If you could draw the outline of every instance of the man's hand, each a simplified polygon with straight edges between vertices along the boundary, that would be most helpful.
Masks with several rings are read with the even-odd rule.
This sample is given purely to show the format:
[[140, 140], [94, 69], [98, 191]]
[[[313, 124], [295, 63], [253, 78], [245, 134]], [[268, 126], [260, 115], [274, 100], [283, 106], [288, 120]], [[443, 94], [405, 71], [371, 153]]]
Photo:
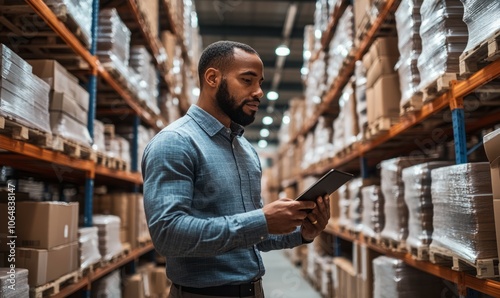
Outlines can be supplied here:
[[301, 230], [302, 238], [306, 241], [311, 241], [322, 232], [325, 228], [327, 224], [330, 217], [330, 207], [329, 196], [325, 195], [324, 197], [318, 197], [316, 201], [317, 203], [315, 208], [308, 214], [307, 219], [302, 222]]
[[308, 215], [308, 211], [312, 209], [316, 209], [316, 203], [309, 201], [298, 201], [287, 198], [283, 198], [264, 206], [263, 211], [267, 221], [268, 230], [270, 234], [285, 234], [293, 232], [297, 226], [303, 225], [305, 220]]

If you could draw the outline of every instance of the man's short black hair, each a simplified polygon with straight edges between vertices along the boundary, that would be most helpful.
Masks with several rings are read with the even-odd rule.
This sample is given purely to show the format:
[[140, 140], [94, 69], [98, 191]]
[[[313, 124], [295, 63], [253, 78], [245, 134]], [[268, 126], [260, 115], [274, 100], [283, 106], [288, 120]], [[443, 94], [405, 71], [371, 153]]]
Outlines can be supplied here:
[[204, 74], [207, 69], [211, 67], [224, 71], [227, 66], [234, 60], [234, 48], [238, 48], [248, 53], [259, 55], [253, 48], [248, 45], [242, 43], [231, 41], [218, 41], [211, 44], [205, 48], [201, 55], [198, 66], [198, 72], [200, 84], [202, 87], [203, 85]]

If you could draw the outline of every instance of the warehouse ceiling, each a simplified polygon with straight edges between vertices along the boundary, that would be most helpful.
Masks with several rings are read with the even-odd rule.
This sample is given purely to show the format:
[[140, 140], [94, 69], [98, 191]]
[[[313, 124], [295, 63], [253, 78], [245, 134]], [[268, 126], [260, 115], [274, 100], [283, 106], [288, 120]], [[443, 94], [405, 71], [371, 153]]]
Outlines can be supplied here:
[[[219, 40], [232, 40], [248, 44], [258, 52], [264, 64], [265, 70], [263, 87], [264, 95], [255, 122], [246, 128], [245, 135], [248, 140], [255, 143], [262, 139], [268, 140], [269, 145], [276, 145], [278, 141], [278, 132], [284, 111], [288, 108], [288, 101], [293, 98], [303, 96], [303, 86], [300, 70], [303, 64], [303, 38], [305, 25], [313, 24], [316, 0], [287, 1], [283, 0], [194, 0], [203, 47]], [[275, 54], [275, 49], [286, 42], [290, 50], [290, 55], [284, 58], [280, 58]], [[275, 101], [269, 101], [266, 95], [271, 90], [278, 92], [279, 98]], [[262, 122], [263, 116], [272, 116], [273, 124], [265, 126]], [[270, 134], [267, 138], [262, 138], [259, 131], [263, 128], [269, 128]], [[281, 59], [285, 61], [277, 61]]]

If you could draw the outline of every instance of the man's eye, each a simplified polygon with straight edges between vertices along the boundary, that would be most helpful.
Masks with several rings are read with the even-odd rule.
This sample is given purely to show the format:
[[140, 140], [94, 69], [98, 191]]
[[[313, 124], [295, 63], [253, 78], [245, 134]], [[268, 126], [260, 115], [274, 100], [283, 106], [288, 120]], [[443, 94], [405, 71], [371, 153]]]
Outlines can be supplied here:
[[251, 83], [251, 81], [252, 80], [248, 79], [243, 78], [243, 81], [247, 83]]

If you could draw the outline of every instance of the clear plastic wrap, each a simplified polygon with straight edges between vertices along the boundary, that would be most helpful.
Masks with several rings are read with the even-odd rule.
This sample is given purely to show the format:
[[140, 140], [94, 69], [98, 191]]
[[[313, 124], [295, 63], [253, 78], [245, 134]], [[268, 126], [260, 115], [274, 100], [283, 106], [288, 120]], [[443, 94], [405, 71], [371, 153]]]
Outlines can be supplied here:
[[95, 150], [99, 152], [105, 152], [106, 150], [105, 144], [104, 125], [100, 120], [94, 119], [94, 138], [92, 148]]
[[120, 270], [116, 270], [97, 280], [92, 284], [91, 293], [91, 298], [115, 298], [122, 297], [122, 284]]
[[464, 6], [464, 11], [463, 20], [467, 26], [469, 34], [469, 39], [465, 51], [468, 51], [487, 39], [500, 29], [500, 1], [468, 0], [461, 0]]
[[431, 170], [432, 184], [431, 189], [434, 212], [433, 220], [434, 230], [430, 247], [440, 251], [444, 250], [474, 264], [476, 260], [492, 258], [497, 258], [497, 253], [493, 203], [490, 167], [487, 162], [454, 165]]
[[83, 145], [90, 146], [92, 141], [87, 127], [70, 116], [60, 111], [51, 111], [50, 114], [50, 120], [52, 132], [54, 134], [73, 141]]
[[431, 193], [431, 170], [441, 167], [449, 166], [451, 162], [443, 162], [437, 161], [433, 162], [425, 163], [406, 168], [402, 172], [402, 176], [404, 183], [404, 199], [409, 211], [408, 228], [407, 247], [416, 248], [429, 245], [432, 241], [433, 223], [433, 207]]
[[89, 48], [92, 43], [91, 27], [92, 25], [92, 8], [93, 0], [44, 0], [45, 3], [58, 15], [64, 16], [68, 14], [73, 18], [74, 22], [78, 25], [79, 29], [79, 34], [85, 39], [85, 43]]
[[138, 74], [138, 80], [137, 84], [138, 88], [138, 95], [139, 99], [145, 101], [147, 106], [156, 111], [158, 108], [157, 100], [158, 96], [158, 87], [157, 89], [158, 81], [155, 67], [152, 61], [152, 57], [147, 50], [145, 46], [139, 45], [135, 45], [131, 47], [130, 58], [130, 65], [133, 70]]
[[406, 240], [408, 233], [408, 208], [404, 199], [404, 182], [402, 176], [403, 169], [418, 164], [429, 161], [429, 158], [417, 157], [400, 157], [386, 160], [385, 160], [380, 163], [381, 169], [381, 189], [384, 196], [384, 202], [385, 224], [383, 231], [381, 233], [381, 238], [389, 239], [398, 242]]
[[[16, 268], [14, 269], [15, 273], [14, 272], [15, 278], [12, 278], [11, 268], [0, 268], [0, 297], [5, 298], [16, 298], [29, 297], [28, 273], [28, 269]], [[16, 281], [12, 289], [12, 280]]]
[[120, 239], [120, 226], [121, 222], [119, 216], [109, 215], [93, 215], [93, 222], [94, 226], [98, 228], [99, 244], [99, 250], [103, 260], [109, 260], [120, 253], [123, 248]]
[[329, 157], [328, 155], [332, 152], [333, 142], [332, 143], [333, 131], [333, 124], [332, 126], [333, 121], [331, 117], [323, 116], [318, 117], [318, 122], [314, 130], [314, 141], [315, 143], [313, 148], [310, 149], [315, 151], [314, 158], [314, 162], [318, 162], [325, 159]]
[[119, 145], [119, 155], [118, 157], [124, 161], [129, 165], [131, 164], [131, 154], [130, 145], [129, 141], [124, 138], [120, 136], [115, 136], [115, 139], [118, 141]]
[[99, 251], [99, 246], [98, 227], [87, 227], [78, 229], [79, 253], [79, 267], [82, 269], [89, 267], [89, 266], [98, 262], [101, 260], [101, 255]]
[[420, 10], [422, 21], [420, 29], [420, 34], [422, 42], [422, 51], [418, 59], [417, 65], [420, 73], [421, 81], [418, 89], [423, 89], [427, 87], [445, 73], [459, 73], [459, 58], [466, 46], [468, 39], [467, 27], [462, 20], [464, 11], [462, 3], [458, 0], [424, 0]]
[[326, 84], [326, 70], [325, 53], [320, 51], [319, 58], [313, 61], [310, 65], [310, 70], [307, 78], [305, 90], [305, 111], [304, 118], [308, 118], [312, 116], [316, 110], [317, 105], [319, 105], [322, 101], [322, 97], [327, 89]]
[[359, 60], [355, 62], [355, 72], [354, 70], [355, 86], [356, 109], [358, 124], [358, 128], [359, 132], [358, 139], [361, 140], [368, 124], [367, 111], [366, 93], [367, 85], [366, 73], [367, 71], [362, 61]]
[[326, 82], [327, 86], [331, 86], [334, 81], [338, 76], [346, 58], [349, 54], [354, 44], [354, 18], [352, 5], [349, 5], [339, 20], [333, 37], [330, 43], [329, 47], [327, 63], [327, 78]]
[[396, 67], [399, 74], [401, 94], [401, 104], [403, 104], [409, 100], [416, 92], [420, 82], [420, 74], [418, 70], [417, 63], [419, 57], [422, 49], [422, 42], [419, 34], [421, 22], [420, 7], [423, 0], [403, 0], [399, 6], [395, 13], [396, 27], [398, 34], [398, 48], [400, 53], [400, 57]]
[[348, 185], [344, 185], [339, 188], [338, 192], [339, 196], [339, 217], [338, 222], [339, 226], [344, 227], [346, 227], [350, 225], [349, 210], [350, 206], [349, 195], [349, 190], [347, 186]]
[[372, 185], [361, 188], [362, 196], [362, 202], [361, 231], [364, 235], [373, 238], [379, 238], [382, 230], [385, 224], [384, 205], [384, 198], [381, 191], [380, 186], [376, 185]]
[[380, 298], [384, 297], [391, 298], [411, 298], [434, 297], [443, 297], [443, 290], [447, 289], [447, 285], [439, 278], [416, 269], [406, 264], [402, 260], [384, 256], [379, 256], [373, 260], [374, 292], [373, 298]]
[[131, 32], [125, 25], [120, 18], [115, 8], [109, 9], [101, 9], [99, 16], [99, 21], [97, 43], [97, 52], [96, 52], [104, 66], [117, 71], [124, 79], [128, 78], [129, 72], [128, 68], [130, 53], [130, 48]]
[[41, 79], [32, 74], [30, 65], [11, 50], [3, 44], [0, 44], [1, 51], [0, 66], [1, 70], [0, 85], [0, 115], [14, 118], [20, 124], [46, 132], [50, 133], [49, 118], [48, 110], [50, 86]]

